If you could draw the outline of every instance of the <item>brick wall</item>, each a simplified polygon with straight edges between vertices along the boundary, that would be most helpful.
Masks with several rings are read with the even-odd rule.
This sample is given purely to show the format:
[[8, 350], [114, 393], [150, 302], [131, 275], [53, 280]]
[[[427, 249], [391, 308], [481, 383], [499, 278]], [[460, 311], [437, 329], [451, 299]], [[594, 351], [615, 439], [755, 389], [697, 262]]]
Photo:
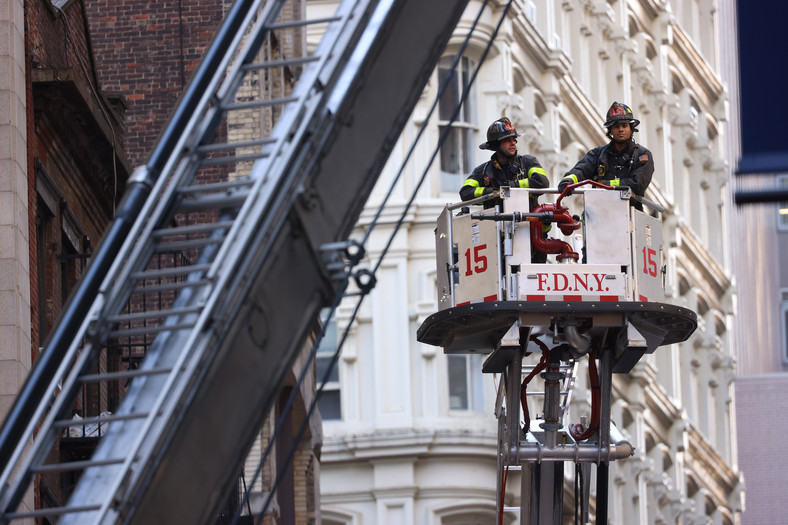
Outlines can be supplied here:
[[154, 2], [141, 2], [137, 0], [85, 0], [99, 80], [103, 90], [117, 92], [124, 95], [129, 105], [126, 115], [126, 133], [124, 145], [133, 166], [145, 163], [154, 144], [223, 18], [225, 11], [221, 0], [162, 0]]

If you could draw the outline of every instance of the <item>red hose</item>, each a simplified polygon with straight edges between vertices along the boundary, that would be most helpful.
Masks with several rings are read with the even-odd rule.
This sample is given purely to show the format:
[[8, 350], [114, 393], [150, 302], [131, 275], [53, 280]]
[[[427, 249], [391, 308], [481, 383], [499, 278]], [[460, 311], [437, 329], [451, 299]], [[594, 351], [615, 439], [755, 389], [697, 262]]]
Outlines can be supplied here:
[[524, 416], [524, 425], [523, 429], [524, 433], [528, 433], [530, 426], [530, 417], [527, 402], [527, 385], [536, 374], [544, 370], [549, 362], [550, 358], [550, 351], [546, 344], [532, 336], [530, 340], [537, 344], [540, 348], [542, 352], [542, 356], [539, 363], [523, 381], [521, 387], [521, 403]]
[[509, 467], [510, 466], [506, 465], [503, 470], [501, 477], [501, 492], [499, 504], [498, 521], [498, 525], [503, 525], [503, 515], [505, 495], [505, 490]]
[[[579, 257], [578, 254], [572, 250], [572, 246], [562, 240], [550, 238], [544, 238], [542, 234], [542, 222], [537, 220], [530, 230], [531, 242], [534, 249], [540, 252], [548, 254], [559, 254], [557, 259], [574, 258], [576, 261]], [[553, 219], [559, 228], [565, 235], [569, 235], [581, 227], [581, 223], [569, 215], [568, 209], [557, 204], [547, 203], [537, 207], [532, 211], [535, 213], [547, 212], [552, 213]]]
[[589, 355], [589, 378], [592, 396], [591, 403], [592, 407], [591, 416], [591, 420], [587, 429], [581, 433], [579, 430], [579, 424], [575, 425], [570, 425], [570, 432], [576, 441], [581, 441], [589, 438], [594, 432], [598, 430], [600, 421], [601, 414], [600, 410], [601, 406], [601, 394], [598, 374], [595, 361], [596, 359], [596, 351], [594, 349]]

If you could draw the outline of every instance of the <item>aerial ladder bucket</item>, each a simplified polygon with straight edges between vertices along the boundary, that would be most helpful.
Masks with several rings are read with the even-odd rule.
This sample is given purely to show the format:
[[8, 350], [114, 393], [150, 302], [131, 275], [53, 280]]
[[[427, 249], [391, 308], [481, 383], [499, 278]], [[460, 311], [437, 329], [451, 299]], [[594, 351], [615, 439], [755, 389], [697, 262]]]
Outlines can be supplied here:
[[[634, 197], [628, 188], [613, 188], [585, 180], [564, 191], [502, 188], [492, 195], [446, 206], [437, 221], [436, 236], [437, 279], [439, 311], [427, 318], [417, 330], [418, 341], [442, 347], [447, 354], [484, 353], [483, 373], [497, 374], [499, 387], [495, 413], [499, 425], [497, 502], [499, 523], [518, 515], [521, 523], [562, 524], [565, 462], [575, 463], [578, 480], [576, 518], [589, 523], [592, 502], [597, 523], [607, 523], [607, 480], [609, 463], [632, 456], [634, 449], [610, 420], [612, 373], [628, 373], [643, 356], [654, 352], [658, 347], [685, 341], [698, 326], [695, 312], [664, 302], [665, 269], [659, 205], [640, 199], [652, 212], [646, 213], [629, 204]], [[591, 419], [571, 424], [567, 422], [570, 401], [579, 363], [586, 360], [592, 392]], [[510, 471], [520, 470], [520, 507], [507, 506], [506, 482]], [[596, 495], [590, 495], [590, 466], [597, 468]], [[537, 203], [548, 195], [557, 197], [554, 202]], [[564, 203], [565, 199], [578, 208], [571, 211]], [[539, 420], [530, 416], [541, 412]]]

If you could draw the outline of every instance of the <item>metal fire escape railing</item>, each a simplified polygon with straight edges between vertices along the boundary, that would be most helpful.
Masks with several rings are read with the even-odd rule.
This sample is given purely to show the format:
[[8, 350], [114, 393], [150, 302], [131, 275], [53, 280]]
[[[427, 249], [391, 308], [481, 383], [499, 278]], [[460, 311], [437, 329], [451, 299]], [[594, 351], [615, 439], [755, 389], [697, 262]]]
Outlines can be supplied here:
[[[209, 523], [222, 502], [221, 496], [234, 481], [248, 449], [321, 308], [346, 282], [336, 278], [336, 261], [378, 175], [463, 10], [465, 1], [343, 0], [333, 16], [308, 21], [298, 14], [303, 2], [239, 0], [231, 8], [147, 164], [134, 171], [125, 196], [73, 298], [24, 385], [0, 432], [0, 523], [41, 516], [64, 523]], [[71, 494], [59, 494], [59, 505], [29, 510], [22, 502], [37, 476], [61, 476], [66, 473], [80, 479]], [[62, 462], [58, 456], [58, 438], [75, 426], [83, 428], [100, 424], [102, 436], [93, 454], [84, 460]], [[123, 398], [112, 413], [88, 414], [76, 423], [70, 416], [86, 385], [98, 385], [96, 396]], [[320, 23], [323, 37], [312, 53], [307, 52], [308, 28]], [[180, 258], [185, 264], [159, 264], [162, 255]], [[144, 357], [138, 367], [110, 365]]]

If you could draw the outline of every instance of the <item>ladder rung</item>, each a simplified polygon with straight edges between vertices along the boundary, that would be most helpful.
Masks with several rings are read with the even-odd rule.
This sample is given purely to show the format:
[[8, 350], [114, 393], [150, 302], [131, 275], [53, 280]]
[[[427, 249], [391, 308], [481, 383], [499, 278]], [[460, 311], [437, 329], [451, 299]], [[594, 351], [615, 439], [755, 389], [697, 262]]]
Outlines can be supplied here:
[[97, 460], [87, 460], [44, 465], [31, 467], [29, 471], [36, 473], [61, 472], [79, 470], [91, 467], [121, 464], [125, 462], [125, 458], [115, 458], [117, 459]]
[[154, 249], [154, 252], [169, 252], [180, 251], [215, 244], [219, 244], [224, 241], [226, 237], [222, 237], [220, 238], [211, 236], [197, 239], [176, 241], [169, 241], [165, 243], [157, 244]]
[[269, 156], [268, 152], [259, 152], [241, 155], [240, 155], [206, 158], [200, 161], [202, 166], [212, 166], [256, 160], [261, 158], [265, 158]]
[[311, 19], [282, 22], [266, 25], [264, 29], [273, 30], [296, 27], [304, 27], [317, 24], [334, 22], [335, 21], [340, 21], [343, 17], [335, 16], [327, 17]]
[[274, 60], [267, 62], [246, 64], [241, 67], [241, 70], [246, 71], [295, 65], [300, 65], [320, 60], [321, 57], [317, 55], [311, 55], [311, 56]]
[[[562, 364], [558, 366], [559, 370], [570, 370], [575, 366], [572, 364]], [[533, 365], [527, 364], [529, 365], [524, 365], [523, 364], [522, 369], [527, 371], [529, 372], [536, 368], [539, 365]]]
[[159, 367], [161, 368], [142, 369], [138, 369], [98, 374], [88, 374], [79, 377], [79, 380], [84, 383], [91, 383], [105, 381], [111, 381], [142, 376], [147, 376], [161, 374], [165, 374], [171, 372], [173, 368], [165, 367]]
[[205, 272], [211, 268], [211, 263], [206, 263], [204, 264], [199, 264], [168, 268], [164, 268], [132, 273], [131, 278], [141, 281], [151, 279], [157, 279], [161, 277], [169, 277], [185, 275], [195, 272]]
[[133, 414], [112, 415], [97, 417], [89, 417], [78, 420], [66, 419], [68, 420], [57, 420], [52, 423], [53, 428], [64, 428], [85, 426], [95, 423], [109, 423], [115, 421], [123, 421], [128, 420], [143, 419], [149, 415], [148, 413], [137, 413]]
[[212, 209], [229, 208], [238, 208], [242, 206], [246, 200], [249, 192], [240, 192], [222, 196], [218, 195], [207, 195], [188, 199], [181, 201], [178, 205], [176, 212], [187, 212], [200, 211]]
[[135, 288], [131, 293], [147, 293], [169, 291], [193, 287], [198, 287], [211, 284], [212, 281], [208, 279], [202, 279], [198, 280], [194, 280], [175, 282], [164, 284], [151, 285]]
[[[207, 153], [217, 151], [233, 150], [242, 148], [253, 147], [260, 147], [266, 145], [275, 143], [277, 139], [269, 137], [264, 137], [259, 139], [226, 143], [215, 143], [202, 145], [196, 148], [196, 152], [201, 153]], [[254, 182], [250, 179], [246, 178], [247, 179], [235, 179], [238, 180], [245, 180], [249, 183]]]
[[252, 109], [273, 106], [280, 105], [284, 105], [288, 103], [297, 101], [299, 97], [291, 96], [289, 97], [285, 97], [244, 102], [223, 105], [221, 109], [225, 111], [231, 111], [245, 109]]
[[119, 338], [132, 336], [153, 334], [170, 331], [174, 331], [192, 328], [195, 326], [195, 323], [179, 323], [169, 325], [165, 324], [137, 327], [112, 331], [107, 335], [111, 338]]
[[186, 195], [208, 193], [212, 193], [224, 191], [241, 188], [247, 188], [252, 185], [253, 185], [254, 181], [248, 177], [240, 177], [235, 179], [219, 182], [200, 184], [196, 184], [180, 187], [176, 189], [177, 194]]
[[162, 319], [171, 316], [176, 316], [199, 312], [204, 307], [204, 303], [199, 305], [160, 310], [148, 311], [117, 315], [108, 317], [107, 321], [111, 323], [120, 323], [137, 321], [151, 319]]
[[99, 510], [102, 507], [99, 505], [86, 505], [82, 506], [54, 507], [29, 511], [8, 513], [3, 515], [8, 520], [40, 517], [55, 516], [59, 516], [64, 514]]
[[233, 220], [227, 221], [219, 221], [211, 223], [204, 223], [158, 229], [152, 232], [153, 238], [158, 239], [165, 237], [171, 236], [186, 235], [204, 233], [211, 233], [217, 230], [224, 229], [229, 229], [233, 224]]
[[[539, 396], [543, 397], [545, 395], [543, 391], [536, 391], [532, 392], [528, 391], [526, 393], [528, 397], [535, 396]], [[563, 390], [559, 392], [561, 396], [568, 394], [568, 391]]]

